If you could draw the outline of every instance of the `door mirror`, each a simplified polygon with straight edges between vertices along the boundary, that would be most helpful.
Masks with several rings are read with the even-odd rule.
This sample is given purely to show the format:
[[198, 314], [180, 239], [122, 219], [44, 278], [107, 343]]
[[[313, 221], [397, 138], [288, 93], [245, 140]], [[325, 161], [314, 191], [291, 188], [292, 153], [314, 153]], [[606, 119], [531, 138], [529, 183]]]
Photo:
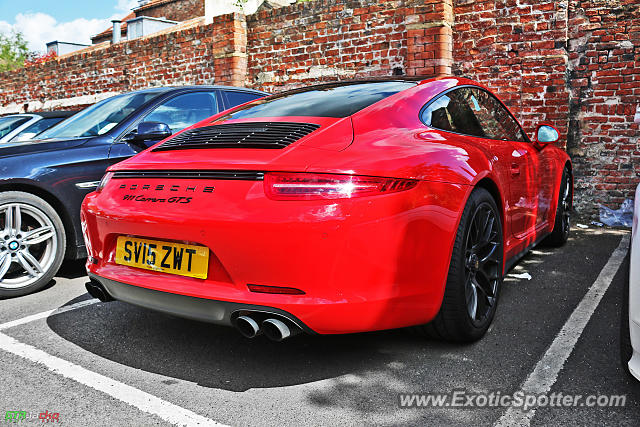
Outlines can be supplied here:
[[550, 125], [543, 124], [538, 126], [536, 133], [536, 143], [541, 146], [549, 145], [556, 142], [559, 138], [559, 134], [558, 130], [554, 127]]
[[147, 121], [149, 122], [143, 122], [139, 124], [137, 129], [125, 136], [124, 140], [128, 142], [159, 141], [172, 135], [171, 130], [167, 124], [159, 122]]

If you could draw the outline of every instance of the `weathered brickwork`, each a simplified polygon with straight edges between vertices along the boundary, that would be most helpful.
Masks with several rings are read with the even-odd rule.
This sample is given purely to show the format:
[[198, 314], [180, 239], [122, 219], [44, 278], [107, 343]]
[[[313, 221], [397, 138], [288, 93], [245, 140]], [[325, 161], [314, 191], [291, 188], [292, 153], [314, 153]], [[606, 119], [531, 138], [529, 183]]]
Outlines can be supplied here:
[[213, 45], [213, 52], [215, 75], [215, 82], [219, 84], [224, 84], [238, 86], [243, 86], [245, 83], [247, 68], [247, 24], [245, 16], [237, 13], [225, 15], [214, 18]]
[[[434, 0], [391, 0], [329, 1], [318, 0], [311, 2], [300, 3], [290, 7], [260, 12], [248, 17], [248, 65], [247, 84], [267, 88], [291, 88], [312, 82], [369, 76], [404, 75], [427, 75], [450, 72], [451, 42], [449, 37], [442, 41], [442, 33], [451, 32], [452, 10], [450, 1]], [[445, 58], [437, 57], [436, 52]]]
[[[513, 110], [531, 135], [540, 121], [552, 122], [562, 131], [562, 143], [574, 160], [577, 210], [592, 215], [600, 202], [614, 207], [630, 195], [640, 176], [640, 130], [632, 119], [640, 99], [640, 22], [638, 0], [316, 0], [250, 15], [232, 14], [216, 17], [211, 25], [189, 23], [158, 35], [111, 45], [105, 44], [43, 64], [0, 75], [0, 113], [38, 108], [79, 107], [105, 93], [122, 92], [150, 86], [184, 84], [227, 84], [275, 91], [321, 81], [384, 75], [465, 75], [480, 81], [496, 91]], [[147, 11], [172, 7], [197, 7], [205, 1], [171, 1], [156, 0]], [[166, 10], [156, 15], [180, 20]]]
[[587, 209], [593, 201], [601, 202], [617, 208], [625, 198], [631, 197], [640, 177], [640, 128], [633, 120], [636, 108], [640, 103], [640, 5], [637, 0], [607, 1], [592, 1], [570, 1], [570, 28], [568, 88], [571, 92], [568, 144], [568, 150], [574, 161], [576, 172], [576, 188], [583, 206]]
[[569, 96], [564, 77], [567, 71], [567, 53], [565, 49], [567, 38], [567, 1], [482, 1], [456, 0], [455, 8], [454, 47], [454, 74], [468, 76], [478, 80], [499, 92], [501, 99], [514, 111], [525, 128], [530, 132], [541, 119], [553, 122], [564, 136], [567, 130], [567, 118], [569, 107]]
[[633, 122], [636, 105], [640, 104], [640, 5], [634, 0], [537, 1], [533, 0], [504, 0], [500, 1], [456, 0], [454, 6], [454, 73], [474, 78], [494, 89], [515, 112], [528, 132], [532, 134], [540, 121], [553, 122], [565, 137], [562, 142], [573, 158], [576, 189], [575, 200], [578, 211], [588, 215], [594, 214], [600, 202], [616, 208], [625, 197], [630, 197], [640, 178], [639, 129]]
[[[111, 47], [93, 50], [88, 52], [69, 55], [47, 63], [0, 74], [0, 107], [15, 105], [20, 107], [31, 102], [35, 103], [109, 92], [123, 92], [152, 86], [186, 84], [209, 84], [214, 82], [213, 29], [214, 24], [204, 26], [199, 26], [172, 33], [119, 43]], [[66, 108], [73, 107], [65, 104]]]
[[205, 15], [205, 0], [156, 0], [150, 2], [143, 6], [139, 7], [134, 10], [137, 17], [144, 16], [159, 18], [164, 18], [180, 22]]
[[161, 35], [95, 47], [83, 52], [67, 55], [45, 64], [0, 74], [0, 108], [11, 106], [22, 110], [25, 104], [36, 101], [64, 99], [105, 92], [118, 92], [166, 84], [217, 84], [246, 85], [275, 90], [317, 81], [351, 77], [394, 74], [427, 75], [450, 72], [451, 66], [451, 41], [446, 39], [453, 21], [451, 0], [354, 0], [343, 2], [336, 0], [317, 0], [259, 13], [248, 18], [240, 14], [217, 16], [212, 24], [173, 30]]

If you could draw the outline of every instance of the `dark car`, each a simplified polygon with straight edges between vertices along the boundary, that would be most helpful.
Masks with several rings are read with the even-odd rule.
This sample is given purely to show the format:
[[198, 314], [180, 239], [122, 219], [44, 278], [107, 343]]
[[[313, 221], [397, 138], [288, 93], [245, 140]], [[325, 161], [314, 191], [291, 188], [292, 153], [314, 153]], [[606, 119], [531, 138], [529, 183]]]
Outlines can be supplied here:
[[265, 93], [249, 89], [218, 86], [193, 86], [147, 89], [115, 96], [104, 100], [80, 112], [39, 135], [38, 139], [17, 144], [0, 145], [0, 282], [0, 297], [17, 296], [33, 292], [46, 285], [58, 270], [64, 258], [73, 259], [85, 257], [87, 253], [80, 224], [80, 206], [83, 198], [97, 186], [107, 167], [131, 156], [176, 132], [231, 107], [262, 97]]
[[15, 143], [33, 139], [41, 133], [76, 113], [72, 111], [54, 111], [52, 112], [40, 112], [15, 114], [4, 116], [0, 118], [0, 144]]

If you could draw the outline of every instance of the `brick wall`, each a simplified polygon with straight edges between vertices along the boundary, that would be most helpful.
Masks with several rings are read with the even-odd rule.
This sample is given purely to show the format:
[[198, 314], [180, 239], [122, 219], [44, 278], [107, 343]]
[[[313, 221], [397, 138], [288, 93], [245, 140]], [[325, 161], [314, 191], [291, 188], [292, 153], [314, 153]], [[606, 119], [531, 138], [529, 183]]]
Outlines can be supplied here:
[[631, 198], [640, 177], [640, 128], [633, 120], [636, 108], [640, 103], [640, 4], [635, 0], [611, 1], [592, 1], [570, 1], [569, 66], [567, 83], [571, 96], [569, 122], [568, 150], [572, 157], [576, 171], [576, 189], [585, 208], [593, 200], [605, 203], [616, 209], [625, 198]]
[[453, 34], [454, 46], [454, 74], [468, 76], [483, 83], [499, 92], [500, 97], [517, 115], [526, 130], [531, 131], [539, 121], [543, 119], [553, 122], [563, 135], [567, 133], [568, 93], [564, 79], [567, 68], [567, 54], [564, 48], [567, 38], [566, 1], [545, 1], [517, 0], [495, 1], [455, 0], [455, 22]]
[[640, 133], [633, 121], [636, 105], [640, 104], [640, 7], [635, 0], [538, 1], [534, 0], [504, 0], [500, 1], [456, 0], [454, 4], [454, 74], [469, 76], [492, 87], [516, 113], [526, 130], [532, 135], [538, 122], [549, 121], [559, 128], [564, 138], [561, 143], [568, 151], [574, 163], [576, 209], [589, 216], [595, 214], [598, 202], [616, 207], [627, 197], [631, 197], [636, 184], [640, 181]]
[[161, 0], [157, 1], [153, 1], [145, 5], [134, 10], [137, 17], [144, 16], [159, 18], [164, 18], [180, 22], [184, 21], [205, 15], [205, 0]]
[[[441, 27], [447, 26], [444, 32], [449, 31], [452, 20], [452, 8], [449, 0], [391, 0], [329, 1], [318, 0], [267, 11], [263, 11], [248, 17], [247, 25], [248, 39], [248, 61], [247, 84], [268, 89], [279, 88], [292, 88], [311, 82], [368, 76], [405, 75], [430, 75], [450, 72], [451, 43], [441, 40]], [[436, 59], [436, 55], [445, 56], [444, 60]]]
[[453, 20], [451, 0], [354, 0], [343, 2], [336, 0], [316, 0], [260, 13], [246, 18], [238, 13], [215, 17], [213, 24], [167, 30], [165, 34], [109, 45], [105, 44], [59, 58], [48, 63], [0, 74], [0, 114], [22, 110], [25, 104], [41, 105], [44, 100], [61, 100], [108, 92], [126, 91], [151, 86], [175, 84], [222, 84], [258, 86], [274, 90], [284, 87], [298, 86], [311, 82], [349, 77], [392, 74], [431, 75], [437, 72], [449, 72], [451, 68], [451, 43], [445, 39]]
[[640, 104], [640, 20], [637, 0], [367, 0], [313, 0], [278, 9], [266, 10], [247, 17], [237, 14], [218, 16], [210, 25], [185, 24], [160, 35], [111, 45], [105, 44], [40, 65], [0, 75], [0, 114], [36, 108], [81, 106], [106, 94], [159, 85], [180, 84], [219, 84], [244, 85], [273, 91], [321, 81], [368, 76], [402, 74], [415, 75], [452, 74], [469, 76], [493, 88], [513, 110], [531, 135], [540, 121], [551, 121], [563, 134], [562, 144], [573, 158], [576, 187], [576, 206], [582, 214], [593, 214], [601, 201], [614, 207], [631, 194], [640, 176], [640, 129], [632, 123], [636, 105]]
[[[208, 84], [214, 82], [213, 31], [214, 24], [204, 26], [197, 26], [176, 32], [119, 43], [110, 47], [91, 50], [87, 52], [68, 55], [41, 65], [28, 67], [12, 72], [0, 73], [0, 107], [9, 107], [6, 112], [11, 111], [12, 106], [22, 110], [25, 103], [37, 105], [49, 100], [59, 100], [72, 99], [107, 92], [123, 92], [152, 86], [186, 84]], [[60, 102], [60, 106], [66, 108], [74, 108], [68, 103]]]

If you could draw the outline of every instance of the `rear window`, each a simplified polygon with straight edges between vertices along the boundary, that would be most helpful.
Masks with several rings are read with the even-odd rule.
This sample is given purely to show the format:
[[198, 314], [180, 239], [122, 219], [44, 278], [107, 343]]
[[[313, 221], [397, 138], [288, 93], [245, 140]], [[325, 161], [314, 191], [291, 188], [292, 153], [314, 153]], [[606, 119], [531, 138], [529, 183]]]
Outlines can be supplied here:
[[342, 118], [351, 115], [364, 108], [408, 88], [414, 87], [417, 83], [404, 81], [386, 81], [379, 82], [353, 83], [349, 84], [341, 83], [334, 85], [319, 86], [290, 91], [258, 100], [218, 120], [222, 120], [265, 117], [300, 116]]

